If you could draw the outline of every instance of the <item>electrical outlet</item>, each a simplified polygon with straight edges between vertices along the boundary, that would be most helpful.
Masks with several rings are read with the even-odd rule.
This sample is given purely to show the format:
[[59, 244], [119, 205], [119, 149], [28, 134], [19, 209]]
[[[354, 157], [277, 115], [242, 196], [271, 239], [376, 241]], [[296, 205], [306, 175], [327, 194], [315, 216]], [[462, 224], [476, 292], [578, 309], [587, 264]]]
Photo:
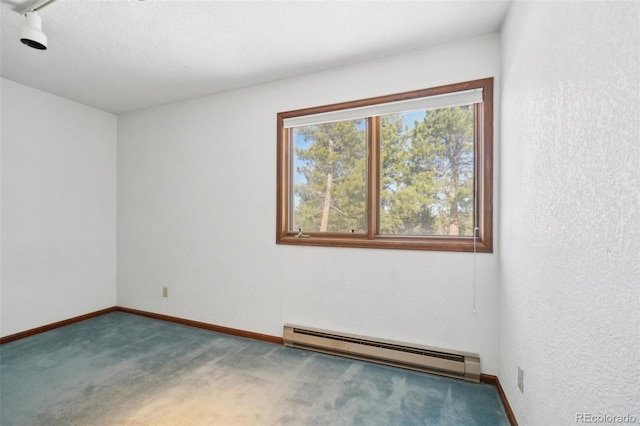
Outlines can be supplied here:
[[518, 383], [518, 387], [520, 390], [522, 394], [523, 392], [524, 383], [523, 385], [524, 378], [524, 374], [522, 369], [518, 366], [518, 380], [517, 385]]
[[168, 287], [163, 287], [163, 289], [162, 296], [164, 297], [168, 297]]

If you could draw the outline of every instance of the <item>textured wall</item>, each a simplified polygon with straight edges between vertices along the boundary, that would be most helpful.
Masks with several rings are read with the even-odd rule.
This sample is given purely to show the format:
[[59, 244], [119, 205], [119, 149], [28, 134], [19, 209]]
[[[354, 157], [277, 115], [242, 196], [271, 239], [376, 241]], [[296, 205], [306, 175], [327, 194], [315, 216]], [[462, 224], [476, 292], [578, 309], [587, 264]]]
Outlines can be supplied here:
[[4, 336], [115, 305], [115, 204], [116, 116], [2, 79], [1, 158], [2, 211], [1, 332]]
[[[481, 353], [483, 372], [495, 374], [497, 366], [497, 254], [478, 254], [475, 273], [473, 254], [457, 253], [285, 246], [275, 244], [276, 178], [276, 116], [277, 112], [493, 76], [499, 88], [499, 37], [495, 34], [375, 62], [340, 69], [119, 116], [118, 150], [118, 305], [162, 313], [272, 335], [282, 335], [282, 325], [287, 322]], [[478, 288], [477, 313], [472, 312], [474, 274]], [[162, 298], [162, 286], [169, 286], [169, 298]]]
[[[579, 413], [622, 415], [633, 413], [640, 422], [640, 110], [640, 2], [514, 2], [502, 34], [502, 75], [501, 220], [500, 351], [499, 376], [521, 425], [575, 424]], [[524, 369], [524, 394], [516, 388], [518, 365]]]

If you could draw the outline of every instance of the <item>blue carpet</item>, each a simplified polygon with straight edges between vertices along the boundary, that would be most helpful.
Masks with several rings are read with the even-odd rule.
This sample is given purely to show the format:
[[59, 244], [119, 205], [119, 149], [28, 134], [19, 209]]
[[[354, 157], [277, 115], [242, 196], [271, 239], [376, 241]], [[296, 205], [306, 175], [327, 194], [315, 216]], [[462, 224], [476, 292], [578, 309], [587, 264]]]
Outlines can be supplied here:
[[494, 387], [290, 348], [275, 344], [230, 336], [120, 312], [108, 314], [0, 346], [0, 422], [1, 426], [54, 425], [124, 425], [467, 425], [509, 425], [507, 417]]

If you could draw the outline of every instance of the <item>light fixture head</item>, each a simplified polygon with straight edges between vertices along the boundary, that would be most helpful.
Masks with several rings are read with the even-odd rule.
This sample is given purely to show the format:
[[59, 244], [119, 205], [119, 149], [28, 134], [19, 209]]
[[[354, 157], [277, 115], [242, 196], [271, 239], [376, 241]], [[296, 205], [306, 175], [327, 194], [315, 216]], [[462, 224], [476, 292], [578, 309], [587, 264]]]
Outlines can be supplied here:
[[42, 18], [34, 11], [30, 11], [25, 14], [26, 18], [26, 24], [21, 33], [20, 41], [30, 47], [40, 50], [47, 50], [47, 36], [42, 31]]

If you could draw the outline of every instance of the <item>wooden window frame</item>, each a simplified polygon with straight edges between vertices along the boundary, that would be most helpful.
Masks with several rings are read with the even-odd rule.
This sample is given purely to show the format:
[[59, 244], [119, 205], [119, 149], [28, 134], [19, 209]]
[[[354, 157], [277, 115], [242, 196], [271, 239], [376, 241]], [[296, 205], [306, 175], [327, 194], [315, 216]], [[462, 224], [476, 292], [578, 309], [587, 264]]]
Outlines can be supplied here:
[[[278, 113], [277, 118], [277, 211], [276, 244], [282, 244], [314, 246], [401, 249], [439, 251], [472, 252], [493, 253], [493, 78], [482, 79], [384, 96]], [[474, 212], [477, 230], [475, 236], [419, 236], [377, 235], [378, 224], [379, 149], [378, 126], [370, 126], [380, 117], [370, 117], [366, 119], [371, 130], [367, 135], [367, 140], [369, 153], [367, 199], [368, 229], [365, 234], [317, 233], [303, 231], [304, 237], [296, 236], [297, 232], [288, 229], [290, 210], [293, 201], [290, 189], [291, 179], [291, 150], [289, 140], [289, 131], [284, 128], [284, 120], [289, 118], [385, 103], [445, 94], [475, 89], [483, 88], [482, 103], [476, 104], [475, 116], [474, 155], [474, 177], [476, 184]]]

